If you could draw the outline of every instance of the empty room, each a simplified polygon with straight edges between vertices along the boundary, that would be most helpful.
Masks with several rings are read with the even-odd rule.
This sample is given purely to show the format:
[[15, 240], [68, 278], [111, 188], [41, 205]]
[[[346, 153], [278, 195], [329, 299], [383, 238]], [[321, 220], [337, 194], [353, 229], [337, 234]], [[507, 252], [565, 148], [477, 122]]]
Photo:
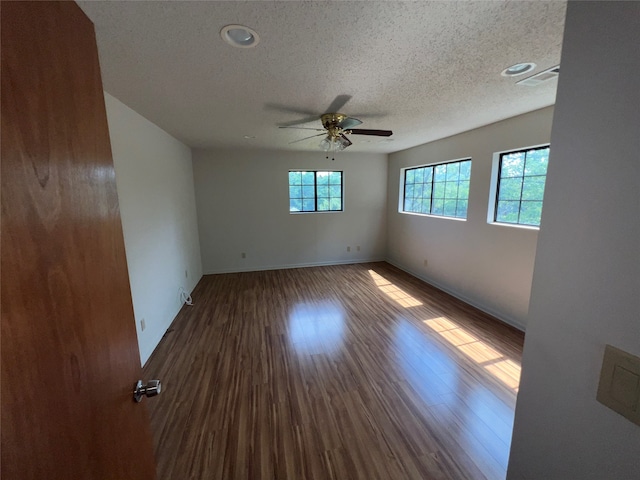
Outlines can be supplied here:
[[8, 480], [73, 479], [270, 479], [637, 480], [640, 476], [640, 160], [640, 2], [623, 1], [1, 1], [1, 71], [1, 477]]

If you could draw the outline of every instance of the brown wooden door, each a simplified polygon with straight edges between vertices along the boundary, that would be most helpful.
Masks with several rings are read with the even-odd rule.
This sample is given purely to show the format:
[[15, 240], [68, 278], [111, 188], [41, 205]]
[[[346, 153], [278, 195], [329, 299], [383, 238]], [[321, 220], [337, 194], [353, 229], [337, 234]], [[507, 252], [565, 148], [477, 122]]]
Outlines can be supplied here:
[[155, 479], [155, 464], [145, 401], [137, 405], [132, 399], [132, 389], [141, 372], [99, 65], [93, 25], [74, 2], [2, 2], [1, 7], [1, 315], [1, 429], [1, 471], [3, 480]]

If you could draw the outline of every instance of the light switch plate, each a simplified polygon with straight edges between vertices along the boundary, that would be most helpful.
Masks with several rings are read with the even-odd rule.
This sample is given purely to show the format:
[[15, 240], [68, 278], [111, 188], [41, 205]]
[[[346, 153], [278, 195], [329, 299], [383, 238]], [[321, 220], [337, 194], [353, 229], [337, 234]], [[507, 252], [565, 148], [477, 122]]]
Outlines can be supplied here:
[[597, 396], [597, 400], [634, 423], [640, 426], [640, 358], [607, 344], [606, 344]]

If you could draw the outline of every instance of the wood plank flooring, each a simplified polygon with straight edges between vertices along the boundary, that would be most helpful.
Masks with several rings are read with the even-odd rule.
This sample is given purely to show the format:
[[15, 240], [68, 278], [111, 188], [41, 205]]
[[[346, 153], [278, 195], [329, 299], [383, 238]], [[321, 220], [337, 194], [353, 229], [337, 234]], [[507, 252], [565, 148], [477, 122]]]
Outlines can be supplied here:
[[155, 442], [159, 479], [501, 479], [505, 477], [519, 377], [523, 334], [512, 328], [385, 263], [361, 264], [204, 276], [193, 293], [194, 307], [185, 306], [145, 367], [146, 378], [160, 378], [164, 385], [162, 395], [147, 400]]

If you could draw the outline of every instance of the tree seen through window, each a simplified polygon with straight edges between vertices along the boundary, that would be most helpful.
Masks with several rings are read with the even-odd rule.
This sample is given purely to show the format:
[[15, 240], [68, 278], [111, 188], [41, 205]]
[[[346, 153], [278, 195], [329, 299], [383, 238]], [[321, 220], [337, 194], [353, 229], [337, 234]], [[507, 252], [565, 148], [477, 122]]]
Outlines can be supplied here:
[[501, 223], [517, 224], [532, 226], [539, 226], [540, 224], [549, 154], [549, 146], [501, 154], [500, 158], [495, 215], [495, 221]]
[[459, 218], [467, 218], [469, 187], [471, 168], [471, 159], [407, 169], [406, 168], [404, 182], [403, 211], [408, 212]]
[[290, 212], [308, 212], [339, 211], [343, 211], [342, 196], [342, 171], [289, 171], [289, 188]]

